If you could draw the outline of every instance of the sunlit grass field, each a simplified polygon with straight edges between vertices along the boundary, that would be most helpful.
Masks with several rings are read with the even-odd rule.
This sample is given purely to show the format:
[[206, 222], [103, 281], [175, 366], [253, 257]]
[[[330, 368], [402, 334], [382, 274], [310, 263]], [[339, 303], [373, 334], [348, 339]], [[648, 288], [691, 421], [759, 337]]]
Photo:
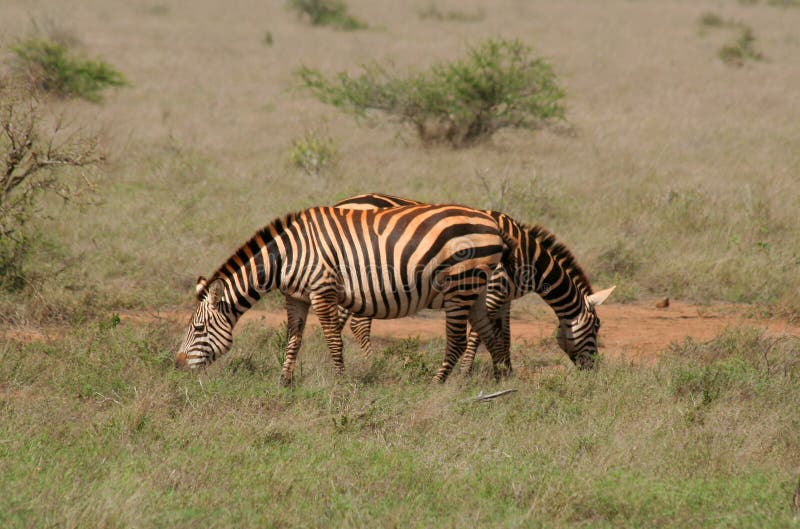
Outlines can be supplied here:
[[[454, 377], [444, 387], [428, 383], [444, 344], [397, 340], [381, 350], [371, 365], [352, 354], [348, 375], [335, 382], [321, 335], [312, 335], [301, 355], [296, 388], [278, 389], [283, 334], [251, 323], [240, 336], [229, 358], [201, 374], [183, 374], [172, 369], [173, 328], [155, 324], [142, 327], [116, 326], [113, 320], [77, 329], [56, 345], [0, 343], [0, 384], [3, 389], [0, 428], [0, 523], [4, 527], [468, 527], [794, 527], [797, 523], [791, 497], [799, 483], [798, 339], [774, 339], [748, 328], [732, 329], [710, 344], [685, 343], [674, 347], [655, 366], [636, 367], [608, 361], [595, 374], [574, 371], [556, 348], [543, 345], [535, 357], [515, 352], [518, 376], [497, 387], [485, 359], [473, 378]], [[477, 394], [508, 386], [519, 391], [487, 403], [471, 400]]]

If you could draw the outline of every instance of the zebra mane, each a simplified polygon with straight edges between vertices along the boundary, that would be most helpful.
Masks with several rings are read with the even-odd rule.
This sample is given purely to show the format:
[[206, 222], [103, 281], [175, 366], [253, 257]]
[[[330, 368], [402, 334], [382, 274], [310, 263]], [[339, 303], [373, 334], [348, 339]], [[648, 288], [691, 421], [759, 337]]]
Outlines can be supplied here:
[[237, 260], [245, 264], [250, 258], [245, 251], [245, 248], [249, 248], [250, 252], [254, 255], [260, 251], [262, 247], [262, 241], [265, 246], [277, 236], [282, 233], [297, 220], [299, 213], [288, 213], [282, 217], [278, 217], [260, 229], [247, 241], [238, 248], [225, 262], [220, 265], [207, 282], [208, 286], [216, 280], [230, 276], [229, 270], [236, 270], [240, 266], [237, 262]]
[[574, 255], [563, 243], [559, 242], [554, 234], [542, 226], [538, 224], [532, 227], [524, 225], [523, 228], [536, 240], [544, 250], [549, 252], [558, 262], [562, 263], [565, 270], [579, 288], [583, 287], [586, 291], [587, 296], [593, 294], [593, 289], [586, 274], [578, 263]]

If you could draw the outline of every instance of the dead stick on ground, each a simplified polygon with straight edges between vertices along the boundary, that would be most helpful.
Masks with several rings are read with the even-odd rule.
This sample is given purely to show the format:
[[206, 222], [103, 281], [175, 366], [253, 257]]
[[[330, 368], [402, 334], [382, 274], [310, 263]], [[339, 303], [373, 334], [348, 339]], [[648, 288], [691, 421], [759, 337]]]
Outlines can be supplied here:
[[485, 402], [493, 400], [501, 396], [512, 393], [518, 391], [515, 389], [508, 389], [484, 395], [482, 391], [475, 397], [466, 400], [463, 402]]

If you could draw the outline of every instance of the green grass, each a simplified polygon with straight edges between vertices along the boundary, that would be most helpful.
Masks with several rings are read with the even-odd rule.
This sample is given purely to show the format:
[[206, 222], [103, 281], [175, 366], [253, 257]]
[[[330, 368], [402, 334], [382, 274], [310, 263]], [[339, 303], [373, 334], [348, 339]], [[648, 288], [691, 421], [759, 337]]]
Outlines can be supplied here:
[[[176, 330], [163, 326], [130, 327], [111, 318], [73, 329], [62, 341], [50, 344], [0, 343], [0, 523], [3, 527], [58, 526], [286, 527], [303, 526], [372, 527], [408, 526], [551, 527], [792, 527], [791, 496], [800, 470], [798, 340], [775, 341], [751, 329], [734, 329], [708, 344], [677, 344], [664, 359], [650, 367], [632, 367], [608, 361], [594, 374], [559, 368], [567, 363], [553, 346], [513, 352], [519, 376], [501, 384], [519, 391], [490, 404], [465, 401], [480, 391], [496, 388], [484, 359], [472, 379], [454, 378], [442, 387], [429, 384], [430, 369], [440, 359], [442, 342], [395, 341], [370, 367], [353, 354], [345, 378], [335, 381], [320, 334], [310, 333], [301, 355], [296, 387], [288, 390], [277, 387], [282, 334], [251, 324], [240, 333], [229, 356], [202, 374], [185, 374], [171, 369]], [[703, 397], [709, 386], [714, 398]]]

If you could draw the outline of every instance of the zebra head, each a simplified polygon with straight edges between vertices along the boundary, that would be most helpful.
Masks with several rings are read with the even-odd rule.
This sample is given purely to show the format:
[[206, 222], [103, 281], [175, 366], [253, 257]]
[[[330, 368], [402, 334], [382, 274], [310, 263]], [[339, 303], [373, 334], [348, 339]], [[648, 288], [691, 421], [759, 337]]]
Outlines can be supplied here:
[[598, 342], [597, 337], [600, 326], [600, 321], [595, 309], [596, 306], [602, 304], [614, 290], [615, 286], [592, 294], [583, 296], [583, 309], [576, 319], [560, 319], [556, 337], [559, 345], [579, 369], [592, 369], [595, 365], [598, 348]]
[[199, 303], [193, 315], [186, 335], [180, 348], [175, 357], [176, 368], [195, 368], [207, 366], [230, 349], [232, 342], [232, 333], [233, 325], [230, 318], [221, 308], [224, 292], [224, 286], [221, 280], [213, 281], [210, 286], [205, 278], [199, 277], [196, 288], [197, 296]]

